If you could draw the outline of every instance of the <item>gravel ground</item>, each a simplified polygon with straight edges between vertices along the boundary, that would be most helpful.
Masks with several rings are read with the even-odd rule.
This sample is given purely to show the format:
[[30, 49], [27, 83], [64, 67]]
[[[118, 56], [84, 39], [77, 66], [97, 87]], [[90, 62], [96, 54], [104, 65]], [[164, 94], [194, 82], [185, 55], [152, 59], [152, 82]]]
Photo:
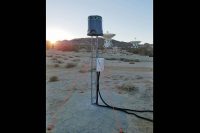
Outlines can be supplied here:
[[[140, 119], [132, 115], [130, 115], [111, 109], [99, 107], [91, 104], [90, 93], [90, 75], [89, 71], [90, 67], [90, 53], [76, 52], [67, 52], [48, 50], [46, 54], [46, 104], [46, 132], [49, 133], [119, 133], [121, 128], [126, 133], [153, 133], [153, 123]], [[100, 90], [105, 101], [111, 105], [133, 109], [146, 109], [153, 110], [153, 59], [149, 57], [145, 57], [137, 55], [133, 55], [126, 57], [132, 59], [140, 59], [140, 62], [135, 62], [135, 64], [129, 64], [129, 62], [105, 60], [105, 70], [101, 73], [100, 82]], [[119, 88], [124, 85], [128, 85], [130, 84], [136, 88], [131, 91], [124, 90]], [[143, 113], [139, 115], [153, 119], [153, 113]], [[58, 76], [58, 81], [49, 82], [49, 78], [53, 76]], [[70, 68], [66, 68], [66, 63], [76, 63], [76, 66]], [[112, 57], [121, 57], [124, 55], [112, 55]], [[81, 72], [79, 71], [85, 66], [86, 71]], [[55, 68], [55, 64], [59, 64], [59, 66]], [[109, 55], [103, 55], [105, 56], [109, 57]]]

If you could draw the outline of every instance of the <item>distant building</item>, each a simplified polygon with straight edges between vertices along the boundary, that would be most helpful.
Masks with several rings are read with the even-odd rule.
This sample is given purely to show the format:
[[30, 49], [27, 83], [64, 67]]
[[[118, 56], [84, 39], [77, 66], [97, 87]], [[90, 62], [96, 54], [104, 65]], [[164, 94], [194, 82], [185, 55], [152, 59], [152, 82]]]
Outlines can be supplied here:
[[141, 41], [131, 41], [130, 44], [131, 42], [133, 46], [131, 47], [134, 48], [139, 48], [140, 46]]

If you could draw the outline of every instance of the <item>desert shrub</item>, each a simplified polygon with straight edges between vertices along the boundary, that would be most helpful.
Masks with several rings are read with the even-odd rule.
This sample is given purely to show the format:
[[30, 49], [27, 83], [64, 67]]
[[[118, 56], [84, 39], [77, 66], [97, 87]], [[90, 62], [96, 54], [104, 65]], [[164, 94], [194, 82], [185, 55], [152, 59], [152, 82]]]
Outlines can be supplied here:
[[84, 69], [80, 69], [79, 72], [81, 73], [85, 73], [89, 71], [85, 69]]
[[133, 61], [134, 63], [134, 60], [132, 59], [120, 58], [120, 61], [127, 62], [132, 62]]
[[135, 64], [135, 62], [134, 61], [130, 61], [129, 64]]
[[104, 58], [107, 60], [119, 60], [116, 58]]
[[136, 79], [143, 79], [143, 77], [139, 75], [136, 75]]
[[77, 63], [67, 63], [65, 67], [68, 68], [72, 68], [77, 66]]
[[153, 48], [148, 45], [145, 45], [145, 46], [138, 48], [132, 48], [127, 50], [128, 52], [141, 55], [146, 56], [154, 57], [153, 56]]
[[149, 54], [149, 57], [153, 57], [153, 52]]
[[91, 52], [91, 50], [87, 49], [86, 52]]
[[107, 60], [117, 60], [125, 62], [129, 62], [131, 64], [130, 62], [132, 62], [133, 65], [134, 63], [135, 62], [140, 62], [140, 60], [138, 59], [133, 59], [121, 58], [117, 59], [119, 58], [104, 58]]
[[55, 82], [59, 80], [57, 76], [53, 76], [49, 78], [49, 82]]
[[80, 59], [73, 59], [72, 61], [76, 62], [80, 61]]
[[120, 61], [128, 62], [132, 61], [131, 60], [124, 58], [120, 58]]
[[54, 67], [59, 67], [59, 64], [54, 64]]
[[120, 90], [127, 91], [129, 92], [134, 91], [138, 88], [136, 86], [129, 82], [125, 83], [122, 84], [122, 85], [116, 87]]
[[61, 64], [65, 62], [58, 60], [57, 63]]
[[140, 60], [138, 59], [134, 59], [135, 62], [140, 62]]
[[52, 57], [51, 60], [57, 60], [57, 58], [56, 57]]
[[125, 81], [129, 80], [130, 78], [129, 77], [125, 77], [124, 80]]
[[84, 93], [84, 91], [82, 90], [80, 90], [79, 93]]
[[54, 57], [58, 58], [62, 58], [62, 56], [58, 55]]
[[60, 64], [64, 63], [64, 62], [59, 60], [55, 60], [52, 62]]
[[48, 57], [53, 57], [53, 55], [45, 55]]

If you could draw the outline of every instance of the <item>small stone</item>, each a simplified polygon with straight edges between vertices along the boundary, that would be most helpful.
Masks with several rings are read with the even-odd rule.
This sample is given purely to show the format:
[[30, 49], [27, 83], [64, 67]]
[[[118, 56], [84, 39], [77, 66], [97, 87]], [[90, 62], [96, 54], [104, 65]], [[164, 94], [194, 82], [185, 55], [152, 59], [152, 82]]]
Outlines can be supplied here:
[[52, 130], [54, 126], [55, 125], [49, 125], [47, 129], [48, 130]]

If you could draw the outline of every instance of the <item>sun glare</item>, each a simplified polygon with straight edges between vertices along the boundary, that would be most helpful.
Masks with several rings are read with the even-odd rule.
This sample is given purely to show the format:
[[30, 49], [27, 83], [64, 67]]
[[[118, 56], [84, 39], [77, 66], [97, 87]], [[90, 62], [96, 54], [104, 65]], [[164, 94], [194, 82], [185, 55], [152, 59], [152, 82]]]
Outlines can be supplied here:
[[64, 30], [56, 28], [47, 28], [46, 33], [46, 40], [48, 40], [52, 43], [56, 43], [54, 42], [61, 40], [72, 39], [72, 35], [71, 35], [67, 32]]

